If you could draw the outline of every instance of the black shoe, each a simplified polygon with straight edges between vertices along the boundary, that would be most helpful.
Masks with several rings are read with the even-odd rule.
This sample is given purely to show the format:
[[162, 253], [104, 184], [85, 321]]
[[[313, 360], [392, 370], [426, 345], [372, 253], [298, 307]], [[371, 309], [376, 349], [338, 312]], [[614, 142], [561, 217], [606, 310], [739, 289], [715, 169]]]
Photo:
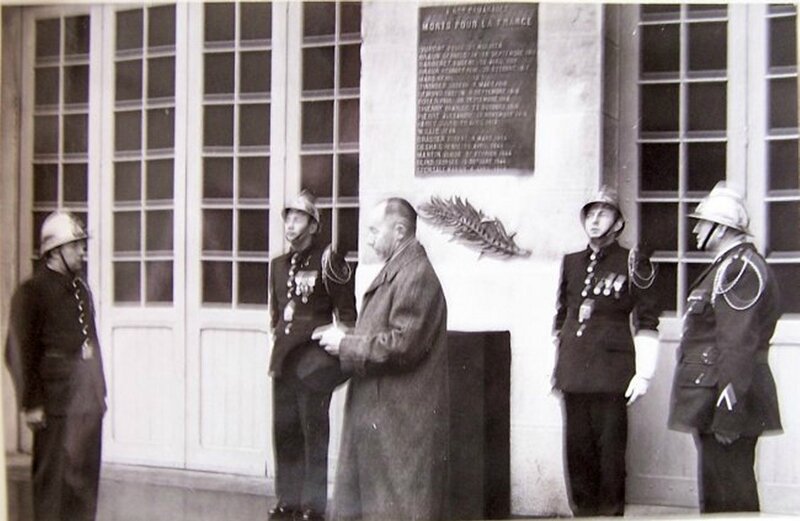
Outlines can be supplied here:
[[314, 510], [310, 509], [305, 509], [302, 514], [302, 521], [325, 521], [325, 517], [324, 513], [320, 513]]
[[294, 521], [299, 517], [299, 513], [296, 509], [289, 507], [285, 505], [278, 505], [268, 511], [268, 519], [271, 521]]

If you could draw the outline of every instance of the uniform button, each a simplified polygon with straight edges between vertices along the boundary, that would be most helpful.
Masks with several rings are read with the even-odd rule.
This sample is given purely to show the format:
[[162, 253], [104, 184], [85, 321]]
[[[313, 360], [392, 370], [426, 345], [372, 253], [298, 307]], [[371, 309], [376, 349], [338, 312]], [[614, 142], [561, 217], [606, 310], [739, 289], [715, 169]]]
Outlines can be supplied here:
[[701, 382], [704, 376], [704, 373], [702, 373], [695, 379], [694, 383], [697, 385], [699, 385]]

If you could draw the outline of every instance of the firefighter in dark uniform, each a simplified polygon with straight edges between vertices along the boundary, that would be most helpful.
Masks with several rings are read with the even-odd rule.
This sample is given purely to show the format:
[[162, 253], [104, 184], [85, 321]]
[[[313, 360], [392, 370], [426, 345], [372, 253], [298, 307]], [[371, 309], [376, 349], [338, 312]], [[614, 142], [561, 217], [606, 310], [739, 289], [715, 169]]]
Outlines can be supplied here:
[[285, 236], [291, 247], [290, 252], [272, 260], [270, 267], [269, 302], [273, 346], [269, 371], [273, 379], [274, 416], [273, 416], [277, 504], [270, 512], [270, 519], [315, 521], [324, 519], [327, 497], [327, 475], [329, 436], [329, 406], [333, 390], [347, 378], [341, 371], [338, 359], [326, 353], [311, 336], [316, 328], [330, 325], [333, 321], [353, 327], [356, 319], [355, 297], [350, 268], [341, 257], [316, 239], [321, 220], [312, 195], [304, 190], [283, 212]]
[[554, 327], [558, 349], [553, 386], [563, 394], [565, 421], [565, 448], [568, 492], [574, 516], [623, 515], [625, 502], [625, 458], [627, 439], [627, 407], [646, 392], [657, 363], [659, 315], [651, 289], [656, 275], [655, 265], [636, 250], [629, 251], [616, 241], [625, 224], [615, 192], [605, 187], [581, 209], [580, 218], [590, 242], [586, 249], [566, 255], [563, 260]]
[[44, 265], [17, 289], [12, 300], [6, 351], [6, 360], [15, 385], [18, 403], [34, 436], [32, 472], [34, 517], [36, 521], [82, 521], [95, 519], [101, 458], [102, 420], [106, 407], [105, 400], [106, 390], [91, 293], [81, 274], [86, 253], [86, 233], [76, 219], [68, 212], [54, 212], [42, 224], [40, 252]]
[[677, 366], [674, 378], [669, 421], [670, 428], [692, 432], [698, 452], [699, 500], [701, 512], [747, 512], [760, 510], [754, 467], [755, 450], [758, 438], [763, 432], [781, 430], [781, 425], [776, 388], [768, 362], [770, 341], [780, 315], [778, 286], [772, 271], [748, 238], [749, 218], [740, 195], [720, 182], [689, 216], [698, 220], [694, 229], [699, 249], [713, 252], [717, 257], [689, 288]]

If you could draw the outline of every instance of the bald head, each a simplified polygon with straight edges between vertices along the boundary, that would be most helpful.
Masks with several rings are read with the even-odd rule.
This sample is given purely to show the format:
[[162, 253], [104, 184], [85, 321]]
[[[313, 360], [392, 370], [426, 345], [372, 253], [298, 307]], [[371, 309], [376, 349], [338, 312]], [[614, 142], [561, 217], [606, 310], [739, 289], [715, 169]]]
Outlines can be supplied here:
[[370, 214], [368, 228], [368, 244], [384, 262], [392, 256], [399, 246], [415, 236], [417, 215], [412, 205], [405, 199], [392, 197], [376, 205]]

